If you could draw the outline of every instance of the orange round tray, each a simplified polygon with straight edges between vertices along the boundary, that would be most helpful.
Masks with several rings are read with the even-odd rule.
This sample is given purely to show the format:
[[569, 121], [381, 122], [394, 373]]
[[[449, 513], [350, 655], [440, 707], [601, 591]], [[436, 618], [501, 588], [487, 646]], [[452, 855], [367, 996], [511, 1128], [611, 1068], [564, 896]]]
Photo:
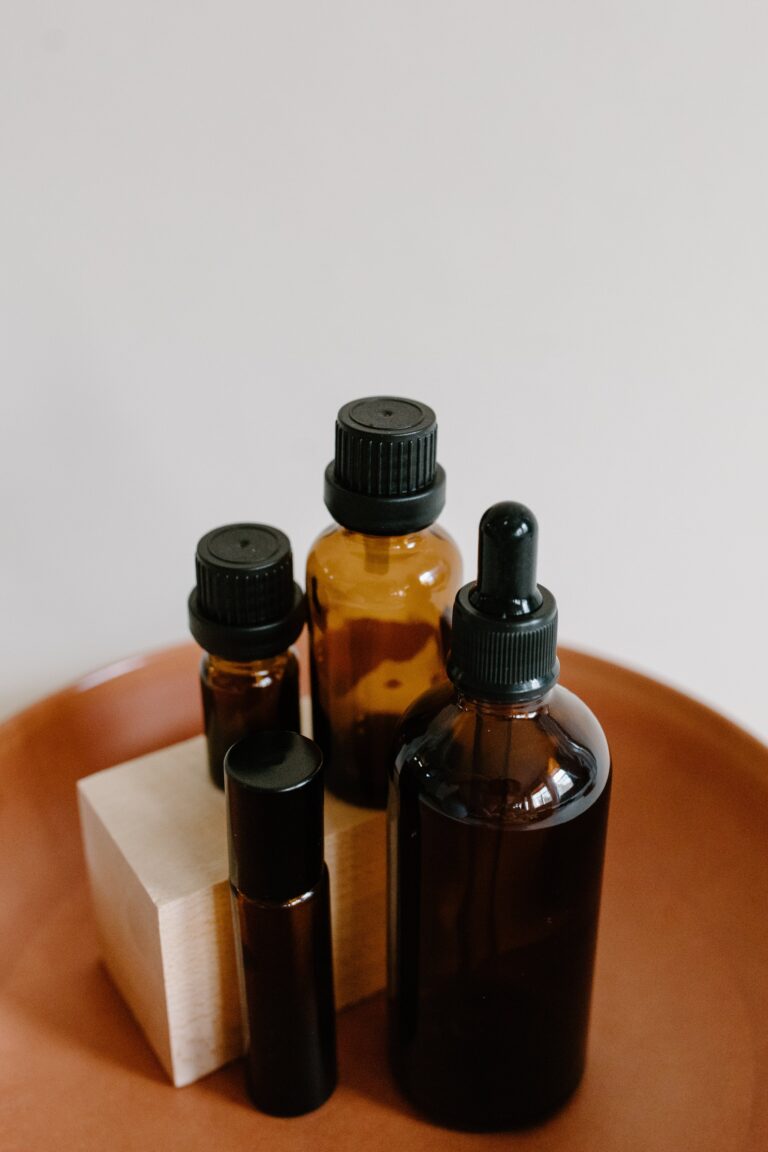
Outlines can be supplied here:
[[551, 1122], [523, 1133], [479, 1136], [438, 1130], [413, 1112], [392, 1084], [384, 1053], [384, 1008], [382, 995], [341, 1014], [339, 1021], [340, 1086], [325, 1107], [305, 1118], [278, 1121], [255, 1112], [246, 1101], [239, 1065], [230, 1066], [186, 1089], [172, 1088], [100, 964], [80, 844], [74, 783], [78, 777], [189, 736], [199, 730], [197, 648], [187, 645], [113, 666], [29, 708], [0, 727], [0, 1144], [5, 1152], [69, 1148], [102, 1150], [319, 1149], [464, 1149], [490, 1146], [591, 1152], [768, 1150], [768, 749], [716, 714], [650, 679], [584, 655], [562, 652], [563, 681], [589, 703], [606, 727], [614, 758], [615, 775], [587, 1076], [571, 1104]]

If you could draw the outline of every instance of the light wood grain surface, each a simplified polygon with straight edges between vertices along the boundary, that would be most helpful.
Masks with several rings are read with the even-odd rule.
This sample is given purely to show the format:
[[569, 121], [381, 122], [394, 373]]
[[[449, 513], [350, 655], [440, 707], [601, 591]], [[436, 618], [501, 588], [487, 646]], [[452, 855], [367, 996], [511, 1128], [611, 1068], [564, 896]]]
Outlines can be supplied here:
[[[243, 1039], [229, 890], [225, 797], [210, 781], [204, 737], [199, 736], [85, 777], [78, 782], [80, 818], [101, 954], [114, 981], [175, 1085], [185, 1086], [243, 1053]], [[342, 1009], [382, 988], [385, 982], [385, 813], [354, 807], [328, 794], [325, 815], [325, 856], [330, 875], [336, 1004]]]

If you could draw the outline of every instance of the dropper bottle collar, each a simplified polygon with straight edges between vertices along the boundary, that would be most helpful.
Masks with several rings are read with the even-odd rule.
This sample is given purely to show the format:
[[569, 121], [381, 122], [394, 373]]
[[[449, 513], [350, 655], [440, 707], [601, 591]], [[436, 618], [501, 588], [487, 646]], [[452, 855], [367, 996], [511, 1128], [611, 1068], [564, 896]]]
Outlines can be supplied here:
[[467, 695], [483, 700], [511, 702], [533, 699], [546, 693], [557, 682], [559, 667], [556, 653], [557, 633], [557, 604], [551, 593], [536, 582], [538, 527], [535, 516], [528, 508], [518, 502], [501, 502], [488, 509], [480, 521], [477, 581], [466, 585], [458, 592], [454, 606], [451, 650], [448, 662], [448, 674], [457, 688]]

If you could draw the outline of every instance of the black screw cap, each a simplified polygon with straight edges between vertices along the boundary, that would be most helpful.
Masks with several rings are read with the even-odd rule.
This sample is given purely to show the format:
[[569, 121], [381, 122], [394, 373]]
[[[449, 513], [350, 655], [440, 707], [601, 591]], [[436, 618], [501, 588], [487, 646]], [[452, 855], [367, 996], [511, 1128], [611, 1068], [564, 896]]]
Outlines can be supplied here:
[[313, 741], [293, 732], [271, 731], [248, 736], [232, 746], [225, 756], [224, 769], [229, 821], [230, 880], [235, 887], [250, 899], [284, 901], [299, 897], [314, 887], [321, 879], [324, 857], [323, 793], [322, 752]]
[[479, 540], [478, 580], [461, 588], [454, 603], [452, 641], [447, 673], [460, 690], [481, 699], [513, 702], [541, 695], [555, 684], [560, 670], [556, 654], [557, 632], [557, 604], [551, 592], [536, 583], [536, 569], [538, 525], [533, 513], [523, 505], [515, 502], [501, 502], [487, 510], [480, 523]]
[[304, 594], [293, 580], [292, 552], [288, 537], [276, 528], [261, 524], [242, 523], [216, 528], [202, 537], [197, 546], [196, 563], [197, 584], [189, 599], [189, 624], [193, 637], [207, 651], [232, 660], [249, 660], [276, 654], [287, 649], [300, 634], [305, 618]]
[[349, 529], [375, 535], [396, 535], [426, 527], [437, 518], [445, 502], [445, 473], [436, 461], [437, 426], [435, 414], [429, 406], [417, 401], [394, 397], [372, 397], [346, 403], [339, 411], [336, 426], [336, 454], [325, 475], [325, 503], [336, 521]]

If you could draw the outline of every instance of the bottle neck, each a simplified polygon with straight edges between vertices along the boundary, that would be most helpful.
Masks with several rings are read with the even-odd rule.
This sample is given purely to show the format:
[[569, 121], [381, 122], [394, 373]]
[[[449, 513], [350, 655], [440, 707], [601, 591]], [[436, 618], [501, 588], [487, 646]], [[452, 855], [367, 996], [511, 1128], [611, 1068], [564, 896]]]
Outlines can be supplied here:
[[419, 551], [420, 546], [431, 529], [431, 525], [405, 534], [383, 536], [362, 533], [339, 526], [338, 530], [350, 550], [362, 557], [365, 571], [375, 575], [385, 575], [389, 570], [391, 564], [400, 564]]
[[414, 547], [431, 529], [433, 525], [429, 524], [420, 529], [401, 534], [389, 535], [382, 535], [365, 533], [346, 528], [341, 525], [337, 525], [337, 531], [350, 540], [355, 542], [366, 548], [384, 548], [390, 551], [407, 551]]
[[211, 653], [205, 653], [203, 657], [203, 665], [209, 673], [235, 676], [239, 675], [252, 676], [261, 673], [272, 675], [277, 670], [287, 664], [292, 656], [292, 650], [289, 649], [272, 655], [248, 661], [228, 659]]
[[548, 711], [551, 701], [558, 685], [554, 685], [545, 692], [526, 700], [518, 701], [490, 701], [466, 694], [457, 688], [457, 704], [463, 711], [472, 712], [491, 717], [510, 719], [525, 719]]

